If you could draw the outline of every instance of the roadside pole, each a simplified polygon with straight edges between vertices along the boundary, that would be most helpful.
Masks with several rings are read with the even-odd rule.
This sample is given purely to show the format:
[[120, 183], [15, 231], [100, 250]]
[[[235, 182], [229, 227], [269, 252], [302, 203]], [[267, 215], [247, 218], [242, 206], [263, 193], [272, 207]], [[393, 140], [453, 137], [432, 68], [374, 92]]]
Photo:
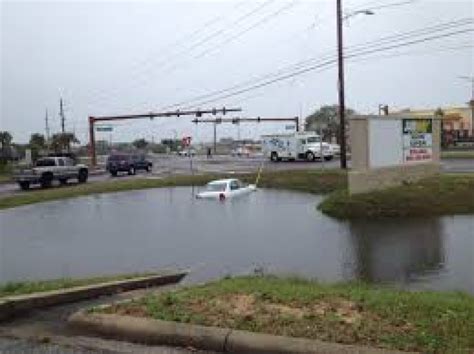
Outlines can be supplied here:
[[345, 88], [344, 79], [343, 36], [343, 28], [342, 5], [342, 0], [337, 0], [337, 36], [338, 58], [338, 87], [339, 109], [340, 138], [340, 165], [341, 169], [347, 169], [346, 150], [345, 123]]
[[324, 157], [323, 154], [323, 143], [322, 138], [323, 140], [322, 129], [322, 124], [320, 119], [319, 121], [319, 127], [320, 145], [320, 156], [322, 164], [322, 169], [326, 168], [325, 167]]

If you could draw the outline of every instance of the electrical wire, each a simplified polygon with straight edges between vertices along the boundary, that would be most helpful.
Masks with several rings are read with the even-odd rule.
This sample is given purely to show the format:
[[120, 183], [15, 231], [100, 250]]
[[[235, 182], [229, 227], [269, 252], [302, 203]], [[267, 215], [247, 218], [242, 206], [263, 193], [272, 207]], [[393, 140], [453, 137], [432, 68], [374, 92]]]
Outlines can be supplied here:
[[[170, 109], [178, 107], [210, 97], [235, 90], [266, 79], [299, 69], [313, 63], [335, 58], [332, 51], [321, 56], [310, 58], [284, 67], [276, 71], [265, 74], [256, 78], [250, 79], [227, 88], [213, 91], [209, 93], [197, 96], [193, 98], [174, 104], [163, 107], [162, 109]], [[395, 43], [395, 42], [416, 36], [425, 35], [458, 27], [473, 23], [473, 19], [469, 18], [458, 20], [432, 26], [423, 27], [423, 28], [400, 33], [393, 34], [385, 36], [346, 48], [346, 50], [368, 49], [372, 47], [376, 47], [388, 43]]]
[[[169, 69], [171, 68], [167, 65], [171, 63], [172, 70], [175, 66], [173, 59], [186, 57], [189, 52], [227, 32], [235, 26], [253, 16], [275, 2], [277, 0], [268, 0], [255, 7], [251, 10], [246, 12], [230, 23], [214, 31], [190, 45], [183, 45], [180, 51], [174, 51], [174, 53], [166, 56], [158, 62], [155, 61], [153, 65], [148, 69], [153, 69], [160, 68], [160, 70]], [[149, 77], [149, 73], [145, 73], [142, 67], [142, 74], [138, 73], [132, 77], [136, 78], [140, 79], [138, 86], [144, 83]], [[113, 96], [108, 92], [100, 92], [98, 96], [95, 97], [95, 100], [103, 100], [109, 98], [106, 96]], [[116, 93], [120, 92], [121, 88], [114, 90]], [[194, 38], [194, 35], [190, 36]]]
[[[196, 107], [202, 104], [205, 104], [231, 97], [276, 83], [285, 80], [310, 72], [321, 69], [328, 68], [337, 63], [337, 58], [327, 60], [321, 63], [297, 70], [291, 73], [283, 75], [261, 83], [223, 95], [188, 106], [182, 109], [187, 109], [192, 107]], [[398, 48], [434, 40], [448, 37], [465, 33], [473, 32], [474, 29], [466, 29], [439, 35], [435, 35], [415, 40], [408, 41], [404, 43], [392, 45], [388, 45], [384, 47], [376, 49], [371, 49], [347, 55], [343, 58], [348, 59], [355, 57]]]

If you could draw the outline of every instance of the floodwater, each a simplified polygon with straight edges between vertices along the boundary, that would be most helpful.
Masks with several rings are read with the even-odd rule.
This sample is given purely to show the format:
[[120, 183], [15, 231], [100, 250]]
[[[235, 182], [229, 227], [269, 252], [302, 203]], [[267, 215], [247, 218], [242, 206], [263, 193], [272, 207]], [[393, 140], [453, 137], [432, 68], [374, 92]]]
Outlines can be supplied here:
[[158, 189], [92, 196], [27, 206], [0, 212], [0, 283], [25, 280], [88, 276], [119, 273], [148, 271], [165, 268], [190, 268], [192, 272], [187, 281], [203, 281], [229, 275], [264, 272], [307, 277], [329, 282], [362, 279], [366, 281], [388, 283], [410, 289], [458, 290], [474, 294], [474, 218], [470, 216], [374, 221], [341, 222], [325, 216], [315, 210], [320, 197], [302, 193], [268, 190], [262, 190], [242, 198], [223, 202], [195, 199], [191, 187], [182, 188]]

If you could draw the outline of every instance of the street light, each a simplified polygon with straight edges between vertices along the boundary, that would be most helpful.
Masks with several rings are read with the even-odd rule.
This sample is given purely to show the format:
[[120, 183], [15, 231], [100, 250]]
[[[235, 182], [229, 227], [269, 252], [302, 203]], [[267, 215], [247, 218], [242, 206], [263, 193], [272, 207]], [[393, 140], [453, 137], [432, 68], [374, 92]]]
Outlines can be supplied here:
[[345, 127], [345, 103], [344, 80], [343, 44], [343, 22], [349, 18], [360, 14], [369, 15], [374, 15], [374, 12], [368, 9], [355, 11], [345, 16], [342, 13], [342, 0], [337, 0], [337, 31], [338, 53], [338, 87], [339, 109], [340, 137], [340, 145], [341, 151], [340, 166], [343, 170], [347, 168], [346, 146]]
[[375, 12], [371, 11], [373, 10], [366, 9], [365, 10], [361, 10], [355, 11], [346, 15], [343, 17], [343, 21], [347, 20], [350, 18], [360, 14], [367, 15], [375, 15]]
[[471, 98], [468, 104], [470, 106], [471, 110], [471, 133], [473, 137], [474, 135], [474, 76], [458, 76], [458, 78], [468, 81], [470, 81], [472, 86]]

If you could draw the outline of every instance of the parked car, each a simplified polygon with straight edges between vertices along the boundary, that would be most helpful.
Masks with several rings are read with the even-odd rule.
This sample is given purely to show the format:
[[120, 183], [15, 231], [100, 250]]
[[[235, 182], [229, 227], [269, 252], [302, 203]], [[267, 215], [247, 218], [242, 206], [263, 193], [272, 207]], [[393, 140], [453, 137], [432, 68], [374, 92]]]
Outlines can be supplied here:
[[196, 155], [196, 151], [193, 149], [183, 149], [185, 150], [180, 150], [178, 153], [179, 156], [194, 156]]
[[228, 198], [231, 198], [248, 194], [256, 190], [256, 185], [251, 184], [247, 185], [237, 179], [223, 179], [211, 181], [207, 184], [205, 191], [198, 193], [196, 197], [200, 199], [215, 199], [223, 201]]
[[51, 157], [39, 158], [35, 163], [33, 167], [19, 168], [14, 174], [14, 180], [17, 182], [21, 189], [26, 190], [33, 184], [40, 184], [43, 189], [51, 186], [54, 180], [58, 181], [62, 184], [66, 184], [69, 179], [77, 179], [79, 183], [85, 183], [88, 178], [88, 169], [86, 165], [76, 164], [70, 157], [52, 156]]
[[126, 172], [130, 175], [134, 175], [139, 170], [144, 170], [148, 172], [152, 171], [152, 162], [147, 159], [145, 155], [119, 154], [115, 154], [109, 156], [107, 160], [106, 167], [107, 171], [113, 176], [117, 176], [118, 172]]
[[239, 157], [243, 156], [248, 157], [250, 156], [250, 151], [248, 148], [244, 147], [237, 147], [231, 151], [231, 155], [233, 156], [237, 156]]

